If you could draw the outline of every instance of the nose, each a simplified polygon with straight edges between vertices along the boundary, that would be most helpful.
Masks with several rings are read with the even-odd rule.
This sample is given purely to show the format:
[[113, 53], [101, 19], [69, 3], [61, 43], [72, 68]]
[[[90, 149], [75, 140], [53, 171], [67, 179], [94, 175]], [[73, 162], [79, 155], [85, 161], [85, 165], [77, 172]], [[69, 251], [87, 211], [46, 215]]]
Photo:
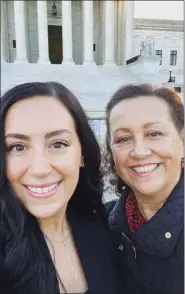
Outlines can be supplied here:
[[40, 178], [44, 178], [48, 176], [52, 170], [52, 167], [49, 161], [44, 153], [45, 152], [35, 152], [31, 158], [30, 166], [29, 167], [29, 171], [32, 176]]
[[151, 149], [146, 146], [144, 142], [144, 140], [139, 140], [135, 142], [135, 144], [134, 149], [131, 151], [130, 155], [135, 158], [137, 159], [141, 159], [144, 158], [152, 153]]

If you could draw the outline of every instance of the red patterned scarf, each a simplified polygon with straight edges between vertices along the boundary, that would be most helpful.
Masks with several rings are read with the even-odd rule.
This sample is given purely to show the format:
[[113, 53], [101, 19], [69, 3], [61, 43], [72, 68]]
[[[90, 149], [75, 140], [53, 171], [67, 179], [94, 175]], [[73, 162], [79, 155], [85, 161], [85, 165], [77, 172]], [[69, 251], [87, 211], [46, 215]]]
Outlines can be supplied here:
[[147, 222], [141, 214], [138, 208], [137, 202], [134, 194], [132, 193], [130, 193], [126, 201], [126, 214], [128, 222], [131, 232], [135, 232], [138, 229], [144, 224]]

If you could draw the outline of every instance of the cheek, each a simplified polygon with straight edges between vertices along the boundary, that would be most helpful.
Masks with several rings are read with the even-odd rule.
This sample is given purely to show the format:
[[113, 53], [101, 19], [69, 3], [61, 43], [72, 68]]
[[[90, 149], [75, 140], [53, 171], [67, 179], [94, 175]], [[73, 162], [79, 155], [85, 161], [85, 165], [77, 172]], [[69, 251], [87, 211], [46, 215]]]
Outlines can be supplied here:
[[181, 143], [177, 141], [173, 140], [167, 140], [169, 141], [161, 142], [157, 143], [153, 149], [154, 152], [160, 157], [165, 159], [169, 159], [172, 160], [179, 157], [180, 159], [182, 151]]
[[15, 158], [11, 158], [7, 157], [6, 162], [6, 171], [7, 177], [9, 182], [18, 181], [19, 181], [24, 174], [24, 170], [26, 169], [23, 162]]
[[163, 144], [156, 146], [156, 148], [154, 150], [157, 155], [162, 158], [170, 159], [171, 158], [173, 154], [173, 150], [172, 146], [168, 145], [161, 145]]
[[116, 167], [121, 168], [125, 163], [128, 157], [128, 154], [126, 153], [129, 153], [125, 151], [127, 150], [124, 150], [119, 147], [118, 148], [116, 147], [112, 149], [113, 158], [115, 163]]
[[6, 173], [7, 175], [8, 181], [12, 189], [17, 196], [18, 197], [21, 199], [24, 199], [24, 197], [20, 195], [23, 195], [23, 188], [21, 184], [20, 186], [20, 182], [24, 175], [26, 169], [24, 168], [23, 164], [19, 164], [21, 163], [16, 161], [18, 160], [13, 160], [7, 159], [6, 169]]
[[67, 154], [66, 155], [59, 158], [58, 159], [55, 163], [55, 166], [59, 173], [63, 174], [64, 175], [73, 177], [74, 176], [79, 174], [80, 165], [81, 159], [81, 155], [80, 153], [76, 154], [76, 152], [69, 152], [71, 153]]

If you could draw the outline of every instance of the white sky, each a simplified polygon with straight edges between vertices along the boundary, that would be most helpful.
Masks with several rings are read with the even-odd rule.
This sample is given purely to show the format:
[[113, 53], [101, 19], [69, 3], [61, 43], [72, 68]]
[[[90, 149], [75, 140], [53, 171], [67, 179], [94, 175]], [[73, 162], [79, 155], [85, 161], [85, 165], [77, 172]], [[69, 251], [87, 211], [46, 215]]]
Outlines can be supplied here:
[[161, 0], [155, 1], [148, 1], [144, 0], [146, 1], [134, 1], [135, 13], [135, 17], [152, 18], [157, 18], [161, 19], [161, 18], [165, 19], [182, 20], [184, 19], [184, 1], [172, 0], [174, 1], [159, 1]]

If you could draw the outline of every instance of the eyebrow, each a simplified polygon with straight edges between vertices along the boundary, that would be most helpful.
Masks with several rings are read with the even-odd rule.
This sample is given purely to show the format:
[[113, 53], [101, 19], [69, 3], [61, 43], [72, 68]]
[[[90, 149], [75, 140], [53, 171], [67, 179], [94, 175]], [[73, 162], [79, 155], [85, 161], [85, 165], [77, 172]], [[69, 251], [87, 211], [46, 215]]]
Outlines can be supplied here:
[[[62, 129], [60, 130], [56, 130], [49, 132], [46, 133], [44, 137], [45, 139], [49, 139], [50, 138], [64, 133], [68, 133], [70, 134], [72, 133], [68, 130], [66, 129]], [[8, 138], [12, 138], [19, 139], [29, 141], [32, 139], [30, 137], [23, 134], [14, 133], [10, 133], [10, 134], [5, 135], [5, 139]]]
[[[160, 121], [152, 121], [154, 122], [150, 122], [143, 125], [145, 126], [142, 127], [147, 128], [150, 126], [154, 124], [161, 124], [166, 125], [166, 124]], [[125, 131], [131, 131], [129, 130], [131, 129], [122, 127], [117, 129], [113, 132], [122, 131], [120, 130]]]

